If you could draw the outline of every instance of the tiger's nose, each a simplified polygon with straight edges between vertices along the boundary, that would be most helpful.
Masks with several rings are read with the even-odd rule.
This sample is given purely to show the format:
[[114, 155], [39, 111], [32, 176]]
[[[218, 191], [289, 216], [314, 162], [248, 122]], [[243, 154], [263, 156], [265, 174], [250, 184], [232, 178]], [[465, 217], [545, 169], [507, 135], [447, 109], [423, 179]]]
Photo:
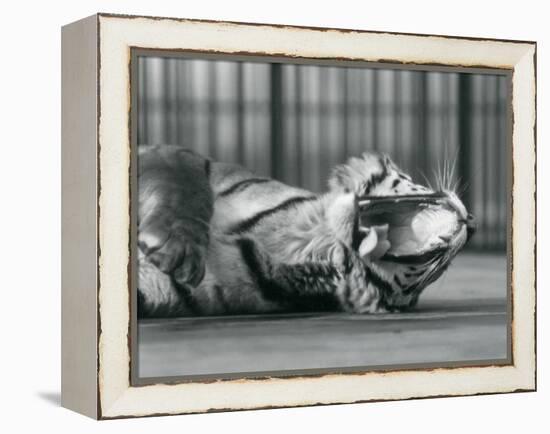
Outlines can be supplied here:
[[476, 221], [474, 217], [471, 213], [468, 213], [465, 224], [466, 224], [467, 234], [467, 239], [469, 240], [477, 230], [477, 225]]
[[467, 235], [467, 240], [468, 240], [473, 236], [477, 229], [477, 225], [474, 216], [470, 213], [468, 213], [466, 219], [462, 219], [458, 221], [463, 224], [466, 225]]

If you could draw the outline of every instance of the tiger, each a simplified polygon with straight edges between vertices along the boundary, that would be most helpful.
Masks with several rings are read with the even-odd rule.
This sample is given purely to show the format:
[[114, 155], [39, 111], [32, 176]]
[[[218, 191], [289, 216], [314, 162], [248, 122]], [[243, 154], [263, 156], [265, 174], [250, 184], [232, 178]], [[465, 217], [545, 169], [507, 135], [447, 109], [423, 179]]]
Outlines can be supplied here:
[[[436, 188], [416, 183], [385, 154], [367, 152], [333, 168], [329, 176], [327, 192], [319, 194], [257, 174], [238, 165], [215, 161], [177, 145], [140, 145], [138, 150], [137, 293], [138, 318], [155, 318], [309, 312], [345, 312], [355, 314], [370, 314], [405, 311], [415, 306], [423, 290], [440, 277], [476, 229], [473, 218], [455, 192], [444, 184]], [[421, 204], [419, 213], [410, 213], [411, 200], [418, 197], [432, 198], [432, 202]]]

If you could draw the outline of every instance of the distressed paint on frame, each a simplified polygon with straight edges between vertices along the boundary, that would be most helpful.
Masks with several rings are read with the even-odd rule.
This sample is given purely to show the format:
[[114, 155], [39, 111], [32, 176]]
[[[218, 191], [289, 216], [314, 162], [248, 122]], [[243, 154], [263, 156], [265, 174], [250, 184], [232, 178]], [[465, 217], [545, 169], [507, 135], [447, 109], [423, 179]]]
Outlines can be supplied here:
[[[127, 326], [129, 318], [129, 300], [123, 290], [128, 280], [116, 275], [128, 267], [128, 242], [126, 229], [125, 242], [115, 241], [111, 236], [118, 230], [120, 235], [129, 225], [129, 216], [121, 216], [114, 198], [129, 197], [129, 188], [123, 184], [129, 169], [129, 145], [127, 129], [119, 127], [129, 124], [126, 119], [128, 106], [124, 107], [124, 99], [128, 103], [129, 95], [120, 95], [120, 90], [129, 87], [116, 85], [128, 81], [129, 46], [148, 46], [145, 29], [166, 24], [163, 20], [118, 18], [111, 16], [100, 16], [98, 20], [102, 31], [100, 40], [101, 68], [99, 72], [101, 85], [102, 107], [100, 114], [99, 143], [103, 145], [99, 153], [100, 164], [100, 242], [101, 250], [99, 274], [105, 287], [110, 289], [108, 294], [100, 286], [99, 305], [101, 319], [99, 388], [102, 400], [102, 418], [145, 415], [152, 413], [163, 414], [216, 410], [287, 406], [409, 398], [442, 395], [432, 388], [416, 393], [406, 387], [416, 382], [405, 372], [396, 372], [389, 374], [376, 374], [376, 378], [369, 374], [354, 375], [353, 383], [357, 388], [361, 382], [363, 392], [372, 393], [377, 384], [385, 383], [384, 388], [396, 384], [393, 380], [400, 380], [401, 393], [381, 393], [377, 396], [352, 399], [348, 393], [326, 396], [321, 391], [332, 386], [345, 388], [350, 376], [327, 375], [317, 379], [293, 379], [293, 387], [284, 387], [278, 379], [271, 379], [262, 383], [262, 395], [276, 393], [276, 402], [266, 405], [258, 394], [255, 404], [244, 398], [243, 394], [256, 391], [254, 381], [236, 380], [224, 382], [226, 386], [218, 390], [219, 383], [166, 386], [161, 385], [141, 387], [139, 392], [133, 388], [128, 388], [129, 376], [120, 377], [123, 371], [128, 375], [129, 361], [129, 350], [121, 348], [121, 338], [127, 342]], [[530, 58], [534, 59], [534, 45], [527, 43], [503, 43], [487, 40], [487, 44], [514, 46], [514, 51], [507, 62], [502, 59], [492, 59], [484, 66], [515, 68], [514, 85], [522, 77], [527, 78], [527, 84], [532, 83], [533, 88], [529, 89], [514, 87], [514, 106], [515, 120], [521, 116], [523, 128], [519, 132], [514, 123], [514, 143], [518, 143], [519, 138], [531, 137], [533, 154], [524, 156], [522, 167], [528, 179], [520, 189], [514, 184], [514, 193], [524, 198], [534, 190], [534, 177], [528, 172], [534, 165], [534, 137], [531, 132], [534, 128], [535, 112], [530, 97], [534, 92], [534, 66]], [[521, 390], [531, 390], [536, 386], [528, 373], [535, 368], [529, 360], [530, 348], [534, 343], [529, 344], [530, 339], [525, 338], [521, 343], [521, 372], [514, 368], [468, 368], [455, 371], [454, 380], [467, 375], [477, 374], [488, 377], [487, 392], [497, 392], [518, 390], [501, 376], [525, 385]], [[529, 260], [534, 258], [529, 246], [534, 245], [534, 232], [529, 235], [521, 246], [521, 252], [526, 254], [521, 269], [535, 270]], [[213, 395], [232, 393], [234, 397], [229, 406], [218, 400], [214, 407], [206, 405], [204, 393]], [[160, 412], [154, 396], [156, 392], [163, 393], [163, 397], [173, 396], [175, 405]], [[529, 305], [534, 306], [534, 292], [523, 301], [528, 305], [517, 312], [522, 319], [521, 327], [525, 326], [523, 321], [531, 316]], [[432, 372], [417, 373], [417, 377], [436, 374], [440, 380], [448, 380], [449, 369], [439, 369]], [[447, 57], [441, 63], [448, 65], [485, 65], [476, 58], [469, 63], [462, 59], [457, 63], [449, 62]], [[397, 37], [397, 35], [350, 32], [354, 37]], [[465, 42], [458, 39], [437, 37], [438, 42], [444, 45]], [[417, 60], [405, 58], [404, 62], [429, 63], [430, 58], [420, 56]], [[261, 27], [265, 37], [271, 32], [282, 32], [278, 27]], [[521, 276], [528, 287], [534, 287], [534, 276]], [[523, 212], [523, 221], [534, 221], [534, 214], [526, 215], [533, 209]], [[482, 393], [464, 387], [456, 394], [469, 394]], [[346, 58], [378, 61], [386, 57], [368, 58], [360, 56]], [[434, 37], [414, 37], [419, 45]], [[292, 27], [292, 33], [307, 33], [313, 31]], [[168, 41], [156, 41], [155, 48], [168, 43], [167, 49], [173, 48]], [[181, 27], [199, 22], [175, 22]], [[431, 63], [438, 63], [440, 59], [436, 51]], [[514, 151], [514, 161], [518, 162], [522, 155]], [[303, 56], [319, 59], [308, 50]], [[246, 41], [237, 39], [234, 44], [244, 46]], [[122, 100], [113, 104], [113, 96], [120, 96]], [[193, 396], [191, 401], [182, 397], [181, 393]], [[532, 335], [533, 329], [527, 325], [525, 332]], [[230, 25], [233, 31], [246, 26]], [[224, 28], [224, 23], [207, 25]], [[126, 148], [117, 148], [117, 144], [126, 143]], [[334, 35], [330, 32], [318, 32], [322, 35]], [[317, 400], [309, 398], [312, 394], [321, 398]], [[106, 65], [113, 69], [103, 72]], [[319, 390], [319, 381], [325, 384]], [[235, 54], [239, 50], [226, 50]], [[125, 39], [117, 41], [117, 35]], [[296, 398], [290, 402], [289, 395]], [[116, 259], [112, 263], [105, 259]], [[276, 54], [286, 51], [272, 51]], [[336, 55], [330, 59], [342, 58]], [[112, 110], [118, 104], [119, 110]], [[520, 99], [523, 104], [515, 104]], [[130, 28], [126, 25], [132, 20]], [[291, 57], [297, 53], [288, 53]]]

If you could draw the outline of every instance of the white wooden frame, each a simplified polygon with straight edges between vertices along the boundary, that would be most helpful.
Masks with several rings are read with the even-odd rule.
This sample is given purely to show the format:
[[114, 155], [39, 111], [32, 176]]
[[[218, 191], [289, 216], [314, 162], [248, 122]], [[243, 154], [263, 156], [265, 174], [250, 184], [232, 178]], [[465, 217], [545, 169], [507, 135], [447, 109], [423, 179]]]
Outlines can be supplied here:
[[[97, 419], [167, 414], [416, 398], [536, 390], [535, 300], [535, 267], [536, 217], [535, 213], [536, 43], [508, 41], [263, 25], [98, 14], [64, 27], [62, 40], [63, 64], [63, 189], [62, 400], [64, 406]], [[241, 379], [132, 387], [130, 381], [129, 323], [130, 319], [129, 279], [130, 171], [130, 47], [261, 56], [274, 56], [427, 65], [512, 69], [513, 99], [512, 163], [513, 181], [511, 280], [513, 300], [512, 342], [513, 360], [511, 365], [354, 373], [255, 380]]]

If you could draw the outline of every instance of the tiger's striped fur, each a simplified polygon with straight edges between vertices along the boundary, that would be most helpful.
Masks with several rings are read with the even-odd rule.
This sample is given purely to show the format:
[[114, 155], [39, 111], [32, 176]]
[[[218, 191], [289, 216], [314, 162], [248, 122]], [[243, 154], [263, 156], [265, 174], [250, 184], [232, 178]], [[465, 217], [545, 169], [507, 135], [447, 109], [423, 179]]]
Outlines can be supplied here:
[[[372, 237], [367, 236], [359, 221], [358, 198], [367, 195], [376, 196], [399, 195], [432, 192], [427, 187], [416, 184], [387, 157], [368, 153], [334, 169], [327, 193], [319, 195], [268, 178], [260, 177], [241, 167], [209, 160], [199, 155], [175, 146], [144, 146], [139, 150], [138, 271], [138, 314], [142, 317], [156, 317], [261, 313], [326, 310], [370, 313], [407, 308], [415, 304], [421, 291], [441, 274], [466, 241], [466, 225], [461, 229], [436, 264], [395, 263], [373, 255]], [[466, 219], [466, 210], [454, 193], [445, 191], [461, 219]]]

